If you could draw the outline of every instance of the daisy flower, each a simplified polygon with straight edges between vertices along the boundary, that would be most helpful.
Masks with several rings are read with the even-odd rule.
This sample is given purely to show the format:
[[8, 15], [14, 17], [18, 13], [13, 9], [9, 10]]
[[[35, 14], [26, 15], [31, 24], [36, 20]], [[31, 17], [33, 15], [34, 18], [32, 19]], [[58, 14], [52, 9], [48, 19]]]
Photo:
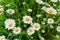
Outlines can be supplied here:
[[0, 8], [0, 14], [2, 14], [4, 10], [4, 8]]
[[50, 7], [51, 8], [47, 8], [46, 11], [47, 13], [51, 14], [55, 14], [56, 16], [57, 12], [54, 8]]
[[32, 23], [32, 19], [33, 20], [30, 16], [24, 16], [23, 19], [24, 23], [28, 23], [28, 24]]
[[36, 0], [37, 3], [42, 4], [43, 4], [43, 1], [41, 0]]
[[57, 2], [59, 0], [50, 0], [53, 2]]
[[0, 35], [0, 40], [6, 40], [5, 36], [3, 34], [1, 37]]
[[40, 24], [36, 23], [34, 23], [33, 26], [34, 30], [39, 30], [40, 28]]
[[58, 26], [57, 29], [58, 32], [60, 32], [60, 26]]
[[5, 23], [4, 21], [6, 29], [8, 29], [9, 30], [14, 28], [15, 26], [15, 20], [11, 19], [7, 19], [6, 21], [5, 19]]
[[45, 30], [41, 30], [42, 33], [45, 33]]
[[27, 30], [28, 35], [30, 35], [34, 34], [35, 30], [31, 27], [30, 26]]
[[13, 30], [14, 35], [15, 34], [17, 34], [21, 33], [21, 28], [17, 27], [16, 26]]
[[10, 14], [14, 14], [15, 12], [15, 10], [11, 9], [7, 9], [6, 12]]
[[32, 9], [27, 9], [28, 12], [32, 12]]
[[53, 24], [54, 22], [55, 21], [51, 18], [49, 18], [47, 23], [49, 24]]

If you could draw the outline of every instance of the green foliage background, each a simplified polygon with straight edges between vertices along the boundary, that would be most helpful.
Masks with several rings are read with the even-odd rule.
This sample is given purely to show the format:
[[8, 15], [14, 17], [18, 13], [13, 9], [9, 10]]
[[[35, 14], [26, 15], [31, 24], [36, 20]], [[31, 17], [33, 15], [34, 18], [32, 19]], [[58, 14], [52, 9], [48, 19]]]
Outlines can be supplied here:
[[[39, 4], [34, 1], [36, 0], [2, 0], [0, 3], [0, 5], [3, 5], [4, 7], [4, 12], [1, 16], [0, 14], [0, 35], [5, 35], [7, 39], [8, 38], [10, 40], [15, 40], [16, 37], [18, 40], [40, 40], [39, 36], [43, 36], [45, 39], [46, 40], [60, 40], [60, 38], [59, 39], [55, 38], [56, 34], [58, 34], [60, 36], [60, 33], [56, 31], [56, 28], [60, 22], [60, 14], [55, 15], [51, 15], [40, 9], [44, 6], [46, 5]], [[40, 30], [35, 32], [34, 35], [30, 36], [28, 36], [26, 30], [27, 32], [27, 28], [30, 27], [28, 24], [24, 24], [22, 20], [23, 16], [26, 16], [24, 15], [29, 15], [33, 18], [33, 22], [37, 22], [41, 24], [41, 29]], [[16, 26], [18, 26], [22, 28], [22, 32], [18, 35], [14, 35], [12, 32], [12, 30], [9, 30], [9, 32], [6, 28], [5, 30], [4, 22], [6, 19], [10, 19], [8, 18], [14, 19], [16, 22]], [[47, 21], [45, 25], [42, 24], [43, 21], [44, 23], [43, 18], [48, 18], [47, 19], [49, 18], [53, 18], [55, 21], [54, 25], [53, 23], [54, 28], [53, 29], [49, 27], [49, 24], [47, 24]], [[43, 1], [48, 3], [54, 8], [57, 10], [60, 8], [60, 2], [53, 3], [49, 0], [43, 0]], [[7, 8], [8, 9], [11, 8], [15, 10], [15, 14], [11, 15], [7, 13], [6, 12]], [[38, 14], [44, 15], [42, 17], [38, 18], [35, 16]], [[32, 10], [32, 12], [31, 13], [26, 10], [30, 8], [31, 8]], [[41, 33], [41, 31], [43, 29], [47, 32], [43, 33], [45, 34]], [[9, 7], [4, 6], [8, 4], [12, 5]], [[27, 3], [23, 5], [23, 2], [25, 2]], [[26, 27], [24, 27], [24, 25], [28, 26]], [[52, 5], [54, 4], [57, 6]], [[54, 19], [54, 17], [55, 17], [55, 18]], [[33, 37], [33, 38], [32, 39], [32, 37]]]

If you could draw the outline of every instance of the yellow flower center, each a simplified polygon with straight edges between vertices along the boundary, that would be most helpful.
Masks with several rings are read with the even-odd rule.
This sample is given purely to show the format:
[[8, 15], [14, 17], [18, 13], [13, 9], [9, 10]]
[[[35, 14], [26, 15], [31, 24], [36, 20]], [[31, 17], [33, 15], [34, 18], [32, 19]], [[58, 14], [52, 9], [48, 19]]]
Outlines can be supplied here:
[[0, 40], [4, 40], [4, 38], [0, 38]]
[[17, 28], [14, 30], [17, 32], [19, 32], [19, 29]]
[[33, 30], [31, 29], [28, 31], [33, 32]]
[[60, 28], [57, 29], [60, 30]]
[[38, 25], [35, 25], [36, 30], [38, 27]]
[[52, 8], [51, 10], [48, 10], [48, 11], [51, 15], [53, 12]]
[[9, 10], [9, 13], [12, 13], [12, 10]]
[[8, 26], [11, 27], [14, 25], [11, 23], [9, 23]]
[[52, 22], [52, 20], [49, 20], [49, 22]]
[[26, 18], [26, 21], [30, 21], [30, 18]]

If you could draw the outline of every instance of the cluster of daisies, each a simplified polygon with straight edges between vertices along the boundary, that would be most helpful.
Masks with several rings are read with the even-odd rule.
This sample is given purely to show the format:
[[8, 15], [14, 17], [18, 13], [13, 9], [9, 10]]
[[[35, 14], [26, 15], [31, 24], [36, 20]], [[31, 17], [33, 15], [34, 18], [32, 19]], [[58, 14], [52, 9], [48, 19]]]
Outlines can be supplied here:
[[31, 28], [30, 26], [27, 31], [28, 35], [30, 35], [34, 34], [35, 30], [37, 31], [38, 30], [41, 28], [39, 23], [32, 23], [32, 19], [33, 20], [30, 16], [24, 16], [23, 19], [24, 23], [31, 24]]
[[[39, 23], [35, 22], [33, 24], [33, 18], [30, 16], [25, 15], [24, 17], [23, 15], [23, 19], [22, 19], [24, 23], [28, 24], [32, 24], [31, 25], [27, 30], [27, 33], [29, 36], [34, 34], [36, 30], [37, 31], [41, 29], [41, 25]], [[18, 34], [20, 34], [22, 29], [20, 27], [16, 27], [16, 23], [14, 19], [6, 19], [4, 23], [5, 24], [5, 28], [9, 30], [14, 30], [12, 32], [17, 35]], [[39, 4], [48, 4], [46, 5], [50, 7], [43, 6], [41, 9], [49, 14], [51, 14], [56, 15], [57, 13], [57, 11], [47, 3], [42, 1], [43, 0], [37, 0], [35, 1]], [[54, 19], [52, 18], [48, 18], [47, 21], [48, 24], [50, 24], [50, 27], [53, 28], [52, 24], [54, 24]], [[11, 14], [11, 15], [15, 13], [15, 10], [13, 9], [8, 9], [7, 8], [6, 13]], [[0, 16], [4, 11], [4, 10], [3, 6], [0, 5]], [[5, 36], [3, 34], [1, 37], [0, 35], [0, 40], [6, 40]], [[57, 29], [58, 32], [60, 32], [60, 26], [58, 26]], [[27, 9], [28, 12], [32, 12], [32, 9]], [[50, 0], [53, 2], [57, 2], [59, 0]], [[43, 16], [38, 14], [35, 16], [38, 17]], [[40, 36], [41, 40], [44, 40], [44, 38]], [[46, 30], [42, 30], [43, 34], [45, 31]], [[9, 4], [5, 6], [11, 6]], [[25, 2], [22, 3], [25, 4]], [[45, 24], [44, 22], [43, 24]], [[45, 20], [45, 19], [44, 18], [44, 20]]]
[[[56, 15], [57, 14], [57, 10], [56, 10], [47, 3], [42, 1], [43, 0], [37, 0], [35, 1], [39, 4], [45, 4], [46, 6], [42, 6], [44, 7], [40, 8], [49, 14], [53, 14]], [[51, 24], [54, 24], [54, 19], [52, 18], [48, 18], [47, 21], [48, 25], [49, 23], [51, 28], [53, 28], [53, 26]], [[60, 26], [57, 26], [57, 31], [60, 32]], [[60, 0], [51, 0], [52, 2], [56, 2], [60, 1]], [[37, 15], [37, 17], [40, 17], [42, 15]], [[49, 7], [46, 7], [47, 5]], [[45, 17], [44, 20], [46, 20]], [[54, 16], [54, 18], [55, 18], [55, 17]], [[44, 24], [45, 24], [45, 23], [44, 22]]]

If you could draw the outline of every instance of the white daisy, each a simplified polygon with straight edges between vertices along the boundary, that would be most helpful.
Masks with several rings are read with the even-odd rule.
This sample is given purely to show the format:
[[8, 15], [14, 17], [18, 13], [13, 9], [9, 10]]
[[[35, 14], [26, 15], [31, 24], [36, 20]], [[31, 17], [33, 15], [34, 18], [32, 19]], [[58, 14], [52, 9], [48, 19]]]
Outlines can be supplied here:
[[28, 23], [28, 24], [32, 23], [32, 19], [33, 20], [30, 16], [24, 16], [23, 19], [24, 23]]
[[35, 23], [34, 23], [32, 27], [35, 29], [33, 30], [39, 30], [41, 28], [40, 25], [41, 24]]
[[47, 23], [49, 24], [53, 24], [54, 22], [55, 21], [51, 18], [49, 18]]
[[17, 34], [21, 33], [21, 28], [17, 27], [16, 26], [13, 30], [14, 35], [15, 34]]
[[41, 30], [42, 33], [45, 33], [45, 30]]
[[5, 36], [3, 34], [1, 37], [0, 35], [0, 40], [6, 40]]
[[13, 9], [7, 9], [6, 12], [10, 14], [14, 14], [15, 12], [15, 10]]
[[57, 2], [59, 0], [50, 0], [53, 2]]
[[37, 14], [36, 17], [38, 17], [38, 18], [42, 16], [41, 14]]
[[5, 19], [5, 25], [6, 29], [9, 29], [7, 30], [12, 29], [15, 27], [15, 20], [11, 19], [7, 19], [6, 21]]
[[4, 9], [5, 8], [0, 8], [0, 15], [3, 13]]
[[43, 1], [41, 0], [36, 0], [37, 3], [42, 4], [43, 4]]
[[57, 29], [58, 32], [60, 32], [60, 26], [58, 26]]
[[30, 35], [34, 34], [35, 30], [31, 27], [29, 27], [27, 31], [28, 35]]
[[32, 9], [27, 9], [28, 12], [32, 12]]
[[50, 14], [55, 14], [56, 16], [57, 12], [54, 8], [50, 7], [51, 8], [46, 8], [46, 12]]

